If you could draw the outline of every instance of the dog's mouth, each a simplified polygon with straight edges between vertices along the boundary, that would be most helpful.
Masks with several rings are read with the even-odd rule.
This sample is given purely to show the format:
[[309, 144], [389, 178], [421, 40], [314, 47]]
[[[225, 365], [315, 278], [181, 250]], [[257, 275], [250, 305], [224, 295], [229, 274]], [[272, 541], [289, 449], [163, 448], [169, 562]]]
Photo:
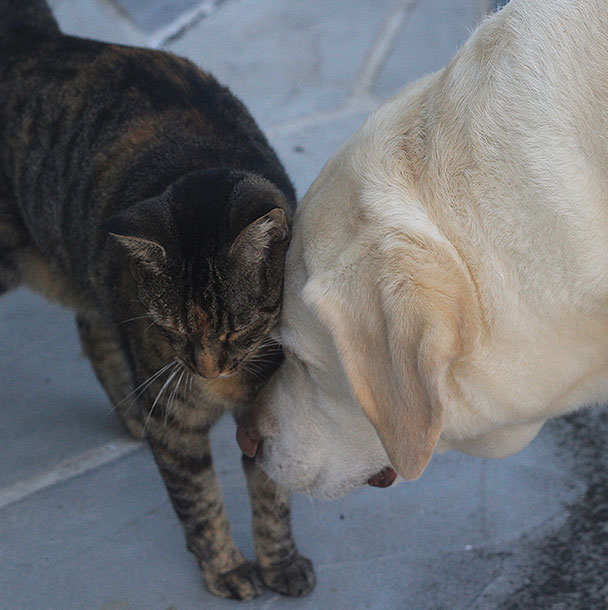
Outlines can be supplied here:
[[393, 483], [397, 477], [397, 473], [392, 467], [388, 466], [383, 469], [379, 472], [368, 479], [367, 484], [374, 487], [383, 488], [389, 487]]
[[252, 459], [256, 458], [261, 459], [262, 450], [261, 449], [262, 440], [256, 427], [252, 425], [249, 421], [242, 420], [238, 423], [236, 435], [237, 442], [244, 455]]

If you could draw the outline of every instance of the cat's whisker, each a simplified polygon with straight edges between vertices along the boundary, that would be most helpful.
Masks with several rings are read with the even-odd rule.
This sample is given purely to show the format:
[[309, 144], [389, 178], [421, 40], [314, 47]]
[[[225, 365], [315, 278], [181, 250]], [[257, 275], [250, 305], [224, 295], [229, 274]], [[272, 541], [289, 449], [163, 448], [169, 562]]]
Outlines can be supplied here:
[[169, 395], [164, 411], [165, 411], [164, 416], [164, 425], [166, 428], [168, 421], [169, 413], [171, 409], [172, 400], [177, 387], [177, 382], [176, 384], [173, 388], [169, 394]]
[[268, 344], [269, 345], [262, 345], [258, 347], [258, 351], [262, 351], [265, 353], [279, 353], [283, 351], [281, 346]]
[[177, 397], [178, 391], [182, 380], [187, 371], [180, 363], [181, 373], [177, 381], [173, 390], [170, 395], [165, 413], [165, 428], [167, 425], [168, 419], [170, 412]]
[[281, 346], [260, 346], [254, 350], [254, 352], [261, 355], [265, 355], [283, 353], [283, 350]]
[[261, 355], [275, 355], [284, 353], [282, 348], [260, 347], [259, 347], [255, 350], [255, 353], [257, 353]]
[[259, 379], [263, 379], [265, 375], [264, 376], [264, 371], [260, 369], [261, 368], [255, 366], [255, 364], [251, 362], [248, 362], [244, 364], [242, 368], [246, 371], [250, 373]]
[[[178, 390], [185, 375], [186, 381], [187, 381], [188, 376], [189, 372], [186, 370], [188, 369], [183, 368], [182, 373], [178, 381], [177, 386]], [[186, 388], [186, 382], [184, 382], [184, 391]]]
[[259, 379], [261, 379], [260, 374], [255, 371], [245, 366], [244, 365], [243, 370], [246, 372], [252, 375], [256, 378]]
[[278, 362], [271, 360], [254, 356], [247, 362], [258, 364], [275, 364], [275, 365], [279, 364]]
[[260, 368], [256, 366], [255, 362], [251, 361], [252, 360], [248, 360], [242, 363], [241, 362], [241, 367], [245, 370], [251, 371], [254, 370], [260, 371]]
[[180, 359], [180, 365], [184, 373], [185, 377], [183, 380], [184, 382], [184, 390], [185, 396], [183, 397], [187, 400], [191, 392], [194, 380], [197, 375], [185, 364]]
[[121, 401], [122, 402], [128, 397], [132, 395], [135, 391], [138, 394], [134, 397], [130, 407], [135, 401], [140, 396], [149, 388], [151, 384], [169, 370], [175, 362], [170, 362], [165, 366], [150, 377], [137, 388]]
[[114, 412], [122, 403], [135, 394], [133, 400], [129, 406], [125, 411], [125, 415], [138, 398], [149, 386], [156, 379], [169, 369], [176, 361], [171, 361], [163, 366], [120, 400], [119, 402], [112, 406], [110, 410], [106, 416], [110, 413]]
[[187, 369], [184, 368], [184, 376], [185, 374], [184, 383], [184, 401], [187, 401], [189, 397], [188, 385], [189, 381], [190, 373]]
[[277, 341], [269, 337], [267, 337], [260, 343], [260, 347], [275, 347], [280, 348], [281, 344]]
[[[145, 432], [148, 424], [153, 412], [161, 397], [164, 392], [179, 371], [179, 369], [174, 369], [169, 376], [159, 391], [149, 411], [145, 421], [143, 429], [145, 434]], [[174, 360], [174, 366], [179, 366], [178, 362]]]
[[116, 326], [119, 326], [130, 322], [139, 320], [144, 319], [151, 319], [151, 315], [141, 315], [143, 316], [138, 316], [124, 320], [116, 324]]
[[279, 352], [283, 351], [282, 345], [277, 344], [275, 343], [271, 343], [273, 344], [268, 344], [261, 346], [265, 351], [272, 351]]

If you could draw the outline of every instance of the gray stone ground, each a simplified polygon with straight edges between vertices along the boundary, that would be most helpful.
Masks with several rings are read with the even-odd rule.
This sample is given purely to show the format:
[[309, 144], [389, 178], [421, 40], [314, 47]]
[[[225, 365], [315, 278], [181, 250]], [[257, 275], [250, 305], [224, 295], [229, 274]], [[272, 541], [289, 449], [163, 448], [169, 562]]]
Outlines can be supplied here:
[[[421, 480], [386, 490], [364, 489], [331, 504], [297, 496], [294, 500], [294, 523], [301, 550], [315, 561], [319, 585], [308, 599], [287, 600], [268, 592], [245, 608], [450, 610], [608, 609], [608, 533], [607, 414], [601, 408], [550, 423], [528, 449], [507, 460], [486, 461], [451, 453], [434, 458]], [[195, 562], [185, 548], [179, 525], [146, 447], [125, 439], [78, 345], [72, 315], [23, 289], [1, 298], [0, 304], [0, 610], [180, 610], [237, 608], [238, 603], [214, 598], [204, 590]], [[213, 73], [245, 101], [277, 149], [302, 195], [326, 160], [378, 103], [418, 76], [441, 66], [448, 60], [493, 0], [57, 0], [50, 2], [63, 28], [70, 33], [167, 49], [188, 56]], [[213, 432], [214, 452], [236, 540], [247, 555], [252, 556], [249, 509], [231, 422], [224, 419]]]

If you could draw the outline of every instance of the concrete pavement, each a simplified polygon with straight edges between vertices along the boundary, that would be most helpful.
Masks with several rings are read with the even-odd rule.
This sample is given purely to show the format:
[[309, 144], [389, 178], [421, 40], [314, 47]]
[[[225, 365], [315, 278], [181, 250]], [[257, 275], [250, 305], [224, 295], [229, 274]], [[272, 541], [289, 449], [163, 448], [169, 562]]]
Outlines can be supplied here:
[[[420, 481], [383, 490], [366, 488], [332, 504], [295, 496], [293, 521], [300, 550], [315, 562], [319, 584], [308, 598], [293, 601], [268, 592], [243, 607], [266, 609], [489, 610], [588, 610], [608, 608], [608, 535], [607, 414], [600, 408], [550, 423], [527, 449], [508, 460], [481, 460], [453, 453], [435, 457]], [[205, 591], [194, 560], [185, 548], [181, 531], [147, 447], [126, 439], [80, 349], [71, 314], [23, 289], [0, 298], [0, 610], [219, 610], [242, 607], [240, 603], [216, 598]], [[65, 32], [165, 49], [187, 56], [214, 74], [246, 103], [277, 149], [301, 196], [335, 149], [352, 134], [369, 111], [413, 79], [447, 62], [491, 3], [484, 0], [56, 0], [50, 3]], [[225, 419], [213, 431], [214, 454], [236, 540], [246, 555], [253, 557], [248, 502], [231, 420]]]

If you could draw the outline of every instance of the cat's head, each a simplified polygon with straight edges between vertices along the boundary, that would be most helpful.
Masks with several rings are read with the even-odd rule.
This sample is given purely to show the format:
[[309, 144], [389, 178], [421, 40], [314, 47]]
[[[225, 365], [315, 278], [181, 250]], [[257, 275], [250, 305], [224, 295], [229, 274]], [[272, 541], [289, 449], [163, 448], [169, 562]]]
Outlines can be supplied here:
[[285, 255], [289, 239], [290, 209], [282, 193], [270, 182], [254, 174], [225, 169], [192, 172], [181, 178], [159, 196], [134, 204], [102, 225], [130, 261], [130, 269], [136, 284], [138, 298], [151, 319], [174, 349], [178, 359], [191, 370], [207, 378], [229, 376], [254, 354], [278, 320], [281, 300]]

